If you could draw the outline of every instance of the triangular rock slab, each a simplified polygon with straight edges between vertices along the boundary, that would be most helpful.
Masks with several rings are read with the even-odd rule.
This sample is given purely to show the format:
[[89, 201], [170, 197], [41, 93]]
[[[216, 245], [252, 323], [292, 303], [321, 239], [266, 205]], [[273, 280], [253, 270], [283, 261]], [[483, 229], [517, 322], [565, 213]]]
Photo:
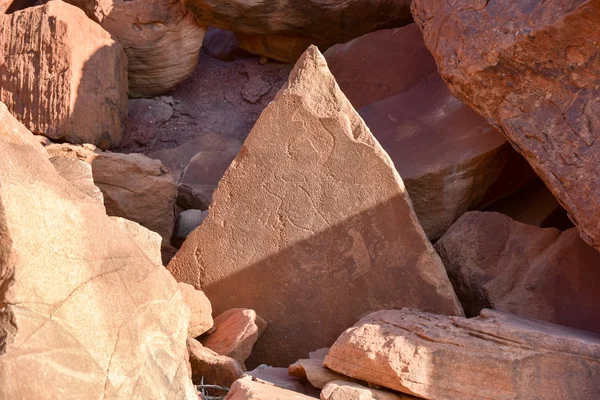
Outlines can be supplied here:
[[190, 235], [168, 267], [177, 278], [204, 290], [218, 313], [230, 308], [243, 307], [253, 309], [267, 321], [269, 327], [255, 345], [249, 364], [287, 365], [314, 349], [330, 345], [340, 333], [367, 312], [384, 308], [408, 306], [443, 314], [463, 314], [440, 260], [419, 225], [401, 179], [388, 156], [375, 139], [338, 87], [322, 56], [314, 46], [300, 58], [291, 74], [288, 83], [265, 110], [246, 140], [240, 152], [220, 182], [207, 219]]

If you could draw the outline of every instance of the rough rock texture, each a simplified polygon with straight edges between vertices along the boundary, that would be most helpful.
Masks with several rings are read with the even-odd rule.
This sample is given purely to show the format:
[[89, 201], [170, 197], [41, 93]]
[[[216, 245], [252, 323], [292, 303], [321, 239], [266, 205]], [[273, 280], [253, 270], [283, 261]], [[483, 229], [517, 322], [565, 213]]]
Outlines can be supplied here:
[[517, 150], [521, 152], [575, 221], [584, 240], [600, 250], [600, 197], [598, 192], [600, 177], [597, 173], [600, 145], [596, 140], [600, 135], [600, 60], [597, 56], [600, 37], [600, 3], [595, 0], [574, 0], [559, 2], [538, 2], [506, 0], [487, 2], [476, 0], [414, 0], [413, 13], [424, 34], [426, 44], [435, 57], [441, 74], [449, 83], [454, 93], [499, 127]]
[[443, 261], [455, 289], [468, 316], [476, 316], [482, 308], [492, 308], [558, 324], [600, 333], [600, 294], [597, 287], [600, 280], [600, 254], [581, 240], [574, 228], [564, 232], [551, 228], [545, 229], [520, 223], [502, 214], [491, 212], [469, 212], [462, 216], [435, 245]]
[[184, 360], [185, 343], [189, 315], [175, 281], [165, 269], [152, 263], [127, 235], [106, 215], [103, 207], [60, 177], [45, 155], [18, 140], [4, 135], [0, 138], [0, 288], [0, 399], [117, 398], [194, 399], [194, 390], [188, 377]]
[[175, 224], [175, 228], [170, 242], [179, 249], [189, 234], [201, 224], [208, 215], [208, 211], [204, 211], [195, 209], [189, 209], [178, 214]]
[[149, 229], [160, 234], [165, 245], [169, 242], [174, 226], [175, 217], [174, 210], [176, 195], [176, 184], [170, 172], [159, 160], [151, 159], [141, 154], [125, 154], [106, 152], [95, 152], [82, 147], [73, 146], [65, 144], [55, 144], [45, 147], [51, 155], [77, 158], [91, 164], [95, 184], [99, 187], [104, 196], [104, 204], [109, 215], [122, 217], [139, 223]]
[[420, 84], [429, 76], [437, 71], [435, 61], [426, 47], [421, 32], [415, 23], [401, 28], [380, 30], [364, 35], [346, 43], [336, 45], [328, 49], [324, 54], [330, 69], [343, 92], [356, 109], [397, 94], [402, 93]]
[[431, 240], [441, 237], [454, 221], [467, 210], [477, 208], [517, 190], [522, 186], [535, 178], [535, 174], [519, 154], [515, 152], [500, 132], [488, 124], [486, 120], [452, 96], [442, 80], [436, 72], [427, 81], [417, 88], [374, 103], [359, 110], [360, 115], [391, 158], [405, 184], [422, 227]]
[[484, 310], [479, 317], [471, 319], [436, 315], [414, 310], [405, 309], [376, 312], [366, 316], [353, 327], [345, 331], [331, 348], [325, 360], [325, 365], [341, 373], [395, 390], [433, 400], [477, 399], [504, 400], [519, 398], [526, 399], [550, 399], [554, 398], [590, 400], [600, 397], [600, 335], [593, 334], [490, 310]]
[[327, 351], [319, 352], [311, 352], [308, 359], [300, 359], [288, 367], [288, 371], [289, 375], [308, 381], [313, 387], [321, 389], [325, 387], [329, 382], [336, 381], [354, 381], [353, 378], [346, 377], [331, 370], [323, 366], [324, 359], [329, 349], [324, 349]]
[[[119, 227], [124, 231], [128, 233], [130, 237], [153, 263], [162, 267], [161, 245], [162, 239], [158, 233], [152, 231], [133, 221], [124, 218], [112, 216], [111, 219], [116, 222]], [[191, 328], [194, 317], [193, 312], [190, 318], [189, 328]], [[182, 292], [185, 303], [188, 304], [185, 294]]]
[[342, 381], [333, 381], [326, 385], [321, 392], [320, 397], [321, 400], [401, 400], [416, 399], [415, 397], [406, 395], [398, 394], [388, 391], [369, 388], [357, 383]]
[[231, 358], [222, 356], [211, 350], [202, 346], [198, 341], [192, 338], [188, 338], [187, 345], [192, 372], [192, 379], [195, 384], [200, 384], [203, 377], [205, 383], [229, 387], [238, 379], [242, 377], [243, 371], [239, 363]]
[[93, 143], [103, 148], [119, 145], [123, 128], [123, 121], [127, 114], [127, 59], [120, 44], [113, 40], [111, 36], [76, 7], [60, 1], [52, 1], [45, 5], [30, 8], [0, 17], [2, 34], [0, 41], [0, 101], [4, 102], [12, 113], [33, 133], [74, 143]]
[[126, 128], [124, 132], [119, 151], [128, 153], [133, 152], [139, 152], [139, 149], [148, 146], [157, 141], [161, 131], [161, 125], [173, 117], [172, 98], [168, 96], [160, 96], [152, 99], [130, 99], [128, 102], [128, 117], [126, 123]]
[[[274, 35], [265, 39], [268, 43], [284, 43], [299, 50], [294, 52], [298, 58], [310, 43], [325, 48], [337, 43], [342, 43], [374, 30], [405, 25], [411, 21], [409, 6], [410, 0], [353, 0], [341, 2], [327, 2], [311, 0], [303, 1], [277, 0], [266, 2], [231, 0], [184, 0], [185, 5], [195, 14], [198, 21], [203, 24], [229, 30], [246, 35]], [[289, 55], [290, 51], [279, 45], [271, 48], [283, 51], [282, 55]], [[306, 43], [303, 49], [293, 45], [295, 40]], [[254, 36], [253, 42], [258, 42], [262, 38]]]
[[202, 291], [196, 289], [192, 286], [182, 282], [179, 282], [178, 284], [185, 302], [190, 309], [190, 320], [188, 328], [188, 335], [191, 339], [197, 337], [208, 331], [213, 327], [212, 308], [210, 301]]
[[83, 161], [77, 159], [58, 156], [54, 156], [49, 159], [61, 177], [62, 177], [83, 193], [87, 195], [92, 199], [96, 201], [100, 204], [103, 204], [104, 198], [101, 191], [94, 183], [91, 165]]
[[225, 400], [310, 400], [314, 400], [314, 398], [301, 393], [289, 390], [263, 382], [254, 381], [252, 377], [247, 376], [236, 381], [232, 386]]
[[313, 349], [329, 345], [348, 326], [366, 312], [384, 307], [412, 306], [444, 314], [462, 314], [462, 310], [451, 287], [442, 264], [419, 225], [400, 177], [386, 154], [342, 93], [329, 72], [324, 59], [315, 47], [310, 47], [290, 74], [289, 82], [262, 114], [236, 158], [221, 180], [207, 219], [190, 235], [168, 267], [177, 279], [191, 284], [205, 291], [217, 314], [235, 306], [253, 308], [270, 326], [255, 345], [249, 364], [288, 365]]
[[243, 367], [246, 360], [250, 355], [253, 347], [256, 341], [264, 331], [267, 325], [265, 321], [254, 311], [249, 309], [231, 309], [221, 314], [214, 319], [214, 323], [216, 330], [207, 337], [202, 340], [202, 344], [206, 347], [220, 354], [233, 358]]
[[250, 53], [262, 56], [278, 61], [291, 64], [295, 63], [307, 48], [313, 43], [318, 43], [313, 39], [292, 34], [278, 33], [265, 35], [263, 34], [250, 34], [236, 33], [235, 38], [240, 48]]

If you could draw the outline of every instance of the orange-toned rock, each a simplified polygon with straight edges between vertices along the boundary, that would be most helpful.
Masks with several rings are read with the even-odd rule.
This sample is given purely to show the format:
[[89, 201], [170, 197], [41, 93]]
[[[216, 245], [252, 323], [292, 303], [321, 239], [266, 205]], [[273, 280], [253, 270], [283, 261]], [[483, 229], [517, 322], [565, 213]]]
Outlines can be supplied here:
[[588, 400], [597, 399], [600, 394], [600, 335], [593, 334], [491, 310], [484, 310], [479, 317], [471, 319], [436, 315], [415, 310], [404, 309], [376, 312], [364, 317], [353, 327], [345, 331], [331, 348], [325, 360], [326, 366], [345, 375], [423, 398], [446, 400], [462, 399], [467, 400], [490, 399], [498, 400], [519, 398], [528, 399], [538, 398], [543, 399], [559, 398]]
[[232, 386], [225, 400], [310, 400], [314, 400], [314, 398], [301, 393], [289, 390], [263, 382], [259, 382], [252, 379], [252, 377], [247, 376], [236, 381]]
[[29, 130], [12, 115], [4, 103], [0, 102], [0, 137], [12, 143], [27, 145], [34, 149], [39, 153], [47, 157], [48, 155], [46, 151], [38, 139], [29, 132]]
[[441, 237], [454, 221], [468, 210], [477, 208], [517, 190], [536, 177], [528, 164], [513, 149], [500, 132], [488, 124], [486, 120], [454, 98], [438, 74], [434, 73], [419, 87], [360, 108], [359, 112], [377, 139], [390, 156], [402, 178], [413, 203], [414, 209], [425, 232], [431, 240]]
[[204, 377], [204, 383], [229, 387], [238, 379], [242, 377], [243, 373], [242, 367], [236, 361], [229, 357], [220, 355], [213, 351], [203, 346], [196, 340], [192, 338], [188, 338], [187, 345], [192, 372], [192, 379], [195, 384], [201, 384]]
[[[130, 237], [135, 243], [146, 255], [153, 263], [159, 266], [163, 267], [161, 252], [161, 246], [162, 238], [158, 233], [154, 232], [135, 222], [124, 218], [114, 216], [110, 218], [124, 231], [127, 232]], [[189, 325], [191, 328], [194, 317], [193, 313], [190, 317], [190, 321]], [[184, 302], [189, 305], [186, 300], [184, 294]]]
[[104, 199], [101, 191], [94, 183], [91, 165], [78, 159], [58, 156], [54, 156], [49, 158], [50, 161], [61, 176], [79, 190], [89, 196], [100, 204], [103, 204]]
[[336, 381], [354, 381], [353, 378], [346, 377], [333, 371], [323, 366], [324, 359], [329, 349], [325, 348], [317, 351], [309, 353], [309, 359], [300, 359], [288, 367], [288, 371], [289, 375], [296, 377], [309, 382], [313, 387], [321, 389], [325, 387], [329, 382]]
[[178, 283], [185, 302], [190, 309], [191, 314], [188, 329], [188, 335], [191, 339], [197, 337], [210, 330], [214, 324], [212, 316], [212, 307], [210, 302], [206, 296], [202, 291], [196, 289], [192, 286], [182, 282]]
[[428, 76], [437, 71], [435, 61], [426, 47], [421, 32], [416, 24], [411, 24], [402, 28], [379, 30], [362, 36], [343, 44], [338, 44], [328, 49], [324, 54], [330, 69], [341, 89], [352, 104], [357, 109], [380, 100], [405, 92], [414, 87], [418, 86], [426, 80]]
[[313, 349], [329, 345], [348, 326], [366, 312], [387, 307], [412, 306], [444, 314], [462, 314], [462, 310], [451, 287], [442, 264], [418, 222], [403, 184], [390, 159], [344, 96], [327, 68], [325, 60], [315, 47], [311, 46], [298, 62], [291, 74], [288, 83], [264, 111], [246, 140], [240, 152], [219, 183], [208, 217], [187, 239], [168, 267], [177, 279], [202, 288], [210, 299], [216, 314], [235, 306], [252, 308], [267, 321], [269, 327], [255, 345], [249, 364], [288, 365]]
[[204, 346], [220, 354], [233, 358], [242, 366], [244, 366], [246, 359], [250, 356], [253, 346], [268, 324], [254, 311], [249, 309], [238, 309], [229, 310], [217, 316], [214, 320], [215, 331], [201, 341]]
[[130, 237], [106, 215], [103, 206], [78, 190], [59, 175], [45, 155], [13, 136], [0, 135], [0, 288], [0, 399], [43, 399], [73, 398], [95, 399], [138, 398], [193, 399], [194, 389], [187, 374], [184, 357], [189, 312], [184, 303], [175, 281], [163, 267], [152, 263]]
[[600, 333], [600, 295], [596, 286], [600, 279], [600, 254], [581, 240], [574, 228], [564, 232], [551, 228], [545, 229], [520, 223], [502, 214], [491, 212], [469, 212], [462, 216], [435, 245], [445, 265], [451, 280], [468, 316], [476, 316], [482, 308], [492, 308], [558, 324]]
[[600, 251], [600, 176], [597, 172], [600, 165], [600, 119], [600, 60], [597, 56], [600, 37], [600, 1], [590, 0], [544, 3], [525, 0], [502, 0], [485, 2], [478, 0], [415, 0], [412, 4], [414, 16], [424, 34], [425, 41], [435, 58], [442, 76], [456, 95], [500, 128], [514, 146], [528, 161], [567, 211], [578, 227], [584, 240]]
[[34, 133], [73, 143], [92, 143], [104, 148], [118, 145], [121, 139], [124, 118], [127, 114], [127, 59], [120, 44], [76, 7], [60, 1], [52, 1], [45, 5], [30, 8], [0, 17], [2, 35], [0, 39], [0, 101], [4, 102], [15, 117]]
[[389, 391], [369, 388], [354, 382], [338, 381], [334, 381], [327, 384], [323, 389], [320, 395], [321, 400], [403, 400], [416, 399], [415, 397], [396, 393]]
[[236, 33], [235, 37], [240, 48], [250, 53], [260, 55], [278, 61], [291, 64], [295, 63], [308, 47], [316, 40], [298, 35], [279, 33], [265, 35]]

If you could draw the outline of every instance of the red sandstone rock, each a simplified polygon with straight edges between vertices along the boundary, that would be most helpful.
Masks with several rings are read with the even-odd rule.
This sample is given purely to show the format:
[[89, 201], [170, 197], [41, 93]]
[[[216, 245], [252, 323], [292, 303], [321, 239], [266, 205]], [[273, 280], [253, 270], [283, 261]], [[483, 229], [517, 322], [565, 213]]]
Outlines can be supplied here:
[[305, 37], [298, 35], [281, 33], [269, 34], [268, 35], [235, 33], [235, 38], [241, 49], [253, 54], [255, 54], [285, 63], [294, 64], [298, 59], [315, 40], [310, 38]]
[[258, 382], [253, 380], [252, 377], [247, 376], [236, 381], [232, 386], [225, 400], [308, 400], [314, 400], [314, 397], [310, 397], [301, 393], [289, 390], [263, 382]]
[[600, 280], [600, 255], [578, 237], [576, 229], [561, 232], [552, 228], [545, 229], [520, 223], [502, 214], [491, 212], [469, 212], [462, 216], [435, 245], [443, 261], [451, 280], [468, 316], [476, 316], [482, 308], [492, 308], [558, 324], [600, 333], [600, 294], [597, 289], [597, 284]]
[[481, 1], [477, 0], [414, 0], [412, 4], [413, 15], [424, 33], [425, 41], [435, 58], [441, 74], [456, 95], [500, 128], [516, 149], [521, 152], [571, 216], [585, 241], [600, 250], [600, 176], [597, 172], [599, 167], [600, 137], [600, 60], [597, 56], [600, 39], [600, 3], [596, 0], [577, 0], [558, 2], [533, 2], [526, 0]]
[[354, 381], [353, 378], [346, 377], [331, 370], [323, 366], [323, 362], [325, 357], [328, 352], [328, 347], [315, 352], [311, 352], [308, 359], [300, 359], [288, 367], [288, 371], [289, 375], [308, 381], [313, 387], [321, 389], [325, 387], [329, 382], [336, 381]]
[[556, 398], [590, 400], [600, 397], [600, 336], [491, 310], [484, 310], [479, 317], [471, 319], [441, 316], [414, 310], [403, 309], [376, 312], [366, 316], [354, 326], [344, 332], [331, 348], [325, 360], [325, 366], [346, 375], [405, 393], [432, 400], [463, 400], [549, 399]]
[[338, 381], [334, 381], [327, 384], [323, 389], [320, 396], [321, 400], [403, 400], [418, 399], [414, 397], [393, 392], [369, 388], [354, 382]]
[[192, 372], [192, 379], [195, 384], [201, 384], [204, 377], [204, 383], [229, 387], [238, 379], [242, 377], [243, 373], [241, 366], [236, 361], [231, 358], [217, 354], [216, 352], [204, 347], [196, 340], [192, 338], [188, 338], [187, 345]]
[[203, 292], [194, 288], [193, 286], [180, 282], [178, 284], [185, 302], [190, 309], [191, 314], [188, 329], [188, 335], [191, 339], [197, 337], [208, 331], [213, 327], [212, 308], [211, 303]]
[[29, 8], [8, 15], [0, 16], [0, 80], [0, 101], [4, 102], [15, 117], [34, 133], [74, 143], [92, 143], [104, 148], [117, 146], [121, 140], [123, 121], [127, 114], [127, 59], [120, 44], [114, 41], [110, 35], [77, 8], [61, 1], [52, 1], [45, 5]]
[[206, 292], [217, 314], [232, 307], [251, 307], [268, 322], [269, 327], [255, 345], [249, 364], [287, 365], [313, 349], [329, 345], [342, 330], [366, 312], [384, 307], [412, 306], [444, 314], [461, 315], [462, 311], [439, 259], [419, 225], [401, 179], [389, 158], [339, 89], [328, 70], [324, 59], [315, 47], [310, 47], [299, 61], [290, 76], [288, 83], [265, 110], [245, 142], [240, 152], [219, 183], [208, 217], [187, 239], [168, 267], [177, 279], [194, 285]]

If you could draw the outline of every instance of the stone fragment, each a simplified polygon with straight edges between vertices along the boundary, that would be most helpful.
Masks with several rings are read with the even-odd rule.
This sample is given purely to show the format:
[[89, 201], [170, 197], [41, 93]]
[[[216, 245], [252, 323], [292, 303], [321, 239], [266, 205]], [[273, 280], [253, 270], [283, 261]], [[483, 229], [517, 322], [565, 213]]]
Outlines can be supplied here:
[[357, 109], [380, 100], [405, 92], [425, 81], [429, 76], [437, 71], [435, 61], [426, 47], [421, 33], [416, 23], [400, 28], [379, 30], [369, 33], [343, 44], [338, 44], [328, 49], [324, 54], [330, 69], [341, 89], [352, 104]]
[[70, 158], [58, 156], [48, 158], [58, 173], [62, 177], [83, 193], [100, 204], [103, 204], [104, 199], [101, 191], [94, 183], [91, 165], [75, 158]]
[[168, 266], [175, 277], [205, 291], [217, 314], [234, 307], [250, 307], [267, 321], [269, 327], [255, 345], [249, 364], [288, 365], [313, 349], [329, 345], [348, 326], [366, 312], [383, 307], [411, 306], [444, 314], [461, 315], [462, 311], [441, 262], [419, 225], [401, 179], [389, 158], [339, 89], [328, 70], [324, 59], [315, 47], [311, 47], [299, 61], [290, 76], [288, 83], [263, 112], [239, 153], [221, 180], [208, 217], [188, 238]]
[[325, 386], [321, 392], [320, 397], [321, 400], [403, 400], [416, 399], [415, 397], [407, 395], [399, 394], [387, 391], [369, 388], [354, 382], [338, 381], [332, 381]]
[[501, 0], [490, 2], [475, 0], [414, 0], [412, 4], [413, 15], [424, 34], [425, 41], [436, 60], [440, 73], [456, 96], [497, 126], [526, 159], [567, 211], [577, 226], [583, 239], [600, 251], [600, 177], [598, 173], [600, 154], [600, 61], [597, 56], [600, 37], [600, 2], [593, 0], [576, 0], [564, 2], [531, 2], [527, 0]]
[[204, 346], [220, 354], [233, 358], [243, 367], [246, 360], [250, 355], [254, 344], [266, 327], [266, 323], [255, 311], [248, 309], [231, 309], [217, 316], [214, 321], [215, 331], [201, 341]]
[[422, 227], [431, 240], [438, 239], [460, 215], [471, 209], [475, 209], [517, 190], [536, 177], [529, 166], [498, 131], [488, 124], [486, 120], [452, 96], [442, 79], [435, 73], [429, 77], [427, 82], [416, 88], [374, 103], [360, 109], [359, 113], [393, 161], [405, 184]]
[[103, 207], [62, 178], [45, 156], [19, 138], [4, 134], [0, 138], [0, 288], [0, 399], [56, 399], [60, 398], [105, 399], [130, 398], [193, 399], [195, 394], [185, 367], [184, 355], [189, 315], [175, 281], [165, 269], [152, 263], [128, 235], [107, 217]]
[[201, 384], [203, 377], [205, 384], [210, 384], [229, 387], [238, 379], [243, 376], [243, 372], [241, 366], [234, 360], [228, 357], [220, 355], [209, 349], [204, 347], [196, 340], [192, 338], [188, 338], [187, 345], [192, 372], [192, 379], [195, 384]]
[[323, 367], [323, 362], [324, 358], [320, 358], [318, 359], [300, 359], [288, 367], [288, 371], [289, 375], [308, 381], [313, 387], [321, 389], [325, 387], [329, 382], [336, 381], [354, 381], [354, 379], [347, 377], [330, 370], [327, 368]]
[[225, 400], [308, 400], [314, 400], [314, 398], [306, 395], [262, 382], [253, 381], [252, 377], [247, 376], [236, 381], [232, 386]]
[[564, 232], [551, 228], [545, 229], [516, 222], [509, 217], [493, 212], [469, 212], [462, 216], [435, 245], [442, 259], [467, 316], [477, 316], [482, 308], [492, 308], [579, 329], [600, 333], [600, 295], [596, 286], [600, 279], [600, 254], [581, 240], [574, 228]]
[[201, 224], [208, 215], [208, 211], [197, 210], [195, 209], [190, 209], [182, 212], [178, 215], [175, 224], [175, 228], [170, 242], [179, 249], [189, 234]]
[[261, 76], [254, 75], [249, 77], [249, 79], [240, 92], [243, 99], [253, 104], [257, 103], [261, 98], [263, 96], [268, 93], [271, 87], [269, 83], [263, 80]]
[[158, 138], [161, 132], [161, 124], [169, 120], [173, 114], [173, 108], [168, 102], [164, 101], [162, 95], [161, 97], [150, 99], [130, 99], [128, 106], [128, 117], [125, 130], [121, 144], [120, 149], [135, 149], [141, 146], [151, 146]]
[[192, 286], [182, 282], [179, 282], [178, 284], [185, 302], [190, 309], [190, 322], [188, 328], [188, 335], [191, 339], [197, 337], [208, 331], [213, 327], [212, 308], [210, 301], [202, 291], [196, 289]]
[[331, 348], [325, 360], [326, 366], [345, 375], [409, 394], [428, 399], [455, 400], [534, 398], [548, 399], [555, 398], [590, 400], [600, 397], [600, 335], [593, 334], [491, 310], [483, 310], [479, 317], [471, 319], [438, 315], [407, 309], [375, 312], [366, 316], [354, 326], [344, 332]]
[[119, 146], [123, 129], [123, 122], [127, 114], [127, 59], [120, 44], [76, 7], [57, 0], [42, 6], [32, 7], [1, 17], [0, 58], [0, 101], [4, 102], [15, 117], [34, 133], [73, 143], [92, 143], [104, 148]]
[[[124, 231], [127, 232], [130, 237], [154, 264], [162, 267], [163, 265], [161, 258], [161, 245], [162, 237], [157, 233], [152, 231], [133, 221], [123, 218], [114, 216], [110, 218]], [[190, 327], [194, 316], [190, 316]], [[184, 301], [187, 303], [184, 295]]]

